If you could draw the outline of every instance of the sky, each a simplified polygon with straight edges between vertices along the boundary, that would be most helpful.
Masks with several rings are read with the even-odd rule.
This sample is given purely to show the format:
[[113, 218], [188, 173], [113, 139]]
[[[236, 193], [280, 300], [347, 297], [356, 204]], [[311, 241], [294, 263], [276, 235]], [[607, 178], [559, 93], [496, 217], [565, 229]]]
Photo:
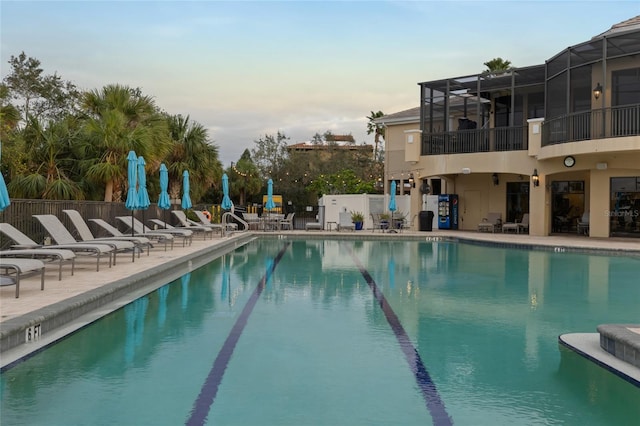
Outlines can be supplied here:
[[238, 160], [245, 149], [253, 149], [258, 138], [282, 132], [294, 143], [310, 140], [317, 133], [352, 134], [358, 144], [373, 143], [373, 135], [367, 135], [367, 117], [373, 110], [389, 114], [419, 106], [419, 82], [483, 72], [483, 63], [498, 56], [508, 60], [516, 67], [542, 64], [564, 49], [602, 33], [618, 22], [640, 15], [640, 1], [425, 1], [90, 1], [0, 1], [0, 72], [3, 79], [10, 70], [8, 60], [22, 52], [40, 61], [45, 75], [56, 74], [82, 89], [95, 90], [113, 83], [141, 89], [144, 95], [152, 96], [159, 107], [171, 114], [183, 114], [206, 127], [225, 167]]

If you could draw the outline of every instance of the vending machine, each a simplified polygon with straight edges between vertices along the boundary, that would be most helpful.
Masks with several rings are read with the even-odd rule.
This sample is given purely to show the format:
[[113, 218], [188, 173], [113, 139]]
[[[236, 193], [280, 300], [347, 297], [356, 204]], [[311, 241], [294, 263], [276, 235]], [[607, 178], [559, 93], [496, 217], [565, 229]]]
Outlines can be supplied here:
[[458, 229], [458, 194], [442, 194], [438, 196], [438, 229]]

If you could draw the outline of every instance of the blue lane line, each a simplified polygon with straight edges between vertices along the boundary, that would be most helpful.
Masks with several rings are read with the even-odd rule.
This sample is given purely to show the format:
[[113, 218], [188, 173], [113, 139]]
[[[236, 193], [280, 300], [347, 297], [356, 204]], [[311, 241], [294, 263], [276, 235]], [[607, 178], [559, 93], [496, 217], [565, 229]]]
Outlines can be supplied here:
[[231, 330], [220, 351], [202, 387], [197, 399], [194, 404], [189, 418], [185, 424], [189, 426], [200, 425], [204, 425], [210, 410], [210, 408], [214, 401], [223, 376], [236, 345], [260, 296], [276, 267], [291, 243], [287, 242], [277, 255], [258, 284]]
[[453, 421], [447, 412], [444, 403], [440, 397], [435, 385], [430, 376], [417, 350], [414, 346], [403, 327], [399, 319], [371, 276], [352, 251], [351, 256], [373, 293], [388, 322], [392, 329], [404, 354], [407, 362], [415, 377], [416, 382], [422, 393], [427, 408], [431, 415], [434, 426], [444, 426], [453, 425]]

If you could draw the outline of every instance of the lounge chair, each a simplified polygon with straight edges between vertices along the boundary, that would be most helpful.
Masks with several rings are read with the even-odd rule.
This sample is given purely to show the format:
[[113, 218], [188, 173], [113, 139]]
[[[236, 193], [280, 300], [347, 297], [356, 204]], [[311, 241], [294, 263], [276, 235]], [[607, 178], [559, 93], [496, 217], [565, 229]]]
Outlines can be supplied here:
[[502, 228], [502, 232], [505, 233], [509, 231], [515, 231], [518, 235], [522, 231], [528, 231], [529, 227], [529, 213], [525, 213], [520, 221], [503, 223]]
[[[134, 237], [142, 237], [154, 240], [160, 243], [165, 245], [165, 252], [167, 249], [167, 244], [171, 242], [171, 247], [173, 250], [173, 245], [174, 239], [172, 235], [165, 233], [161, 233], [150, 232], [142, 234], [135, 234], [134, 232]], [[113, 236], [118, 237], [127, 237], [119, 229], [102, 219], [88, 219], [92, 222], [101, 227], [105, 231]]]
[[[184, 211], [182, 210], [172, 210], [171, 213], [176, 217], [180, 224], [180, 227], [185, 228], [197, 233], [202, 233], [204, 239], [208, 233], [213, 237], [214, 228], [210, 226], [200, 225], [194, 224], [189, 221]], [[167, 225], [163, 222], [158, 219], [151, 219], [151, 221], [159, 225]], [[220, 233], [222, 233], [222, 229], [220, 226]]]
[[339, 214], [338, 231], [347, 230], [355, 231], [355, 226], [351, 219], [351, 213], [346, 211], [342, 211], [344, 212], [339, 212]]
[[[23, 275], [34, 272], [40, 272], [41, 276], [41, 290], [44, 290], [44, 284], [45, 266], [42, 261], [35, 259], [9, 258], [4, 257], [0, 257], [0, 269], [5, 271], [5, 274], [1, 277], [3, 278], [0, 282], [1, 285], [16, 285], [15, 297], [19, 299], [19, 294], [20, 280]], [[15, 274], [15, 279], [9, 275], [11, 271]]]
[[[223, 227], [222, 224], [216, 223], [212, 223], [209, 218], [205, 216], [204, 212], [196, 210], [192, 210], [196, 216], [198, 220], [197, 222], [189, 220], [189, 222], [195, 225], [211, 227], [215, 230], [219, 230], [222, 234]], [[238, 226], [236, 223], [227, 223], [227, 230], [237, 230]], [[256, 216], [257, 219], [257, 213]]]
[[128, 241], [134, 244], [139, 251], [143, 251], [146, 246], [148, 255], [150, 252], [151, 242], [147, 237], [125, 236], [120, 236], [102, 237], [96, 238], [92, 233], [87, 223], [77, 210], [62, 210], [68, 216], [75, 228], [81, 240], [87, 242], [112, 241]]
[[97, 259], [96, 264], [96, 271], [99, 271], [100, 261], [101, 255], [108, 254], [109, 258], [109, 267], [111, 267], [113, 249], [104, 245], [79, 243], [48, 246], [43, 246], [34, 241], [16, 228], [7, 223], [0, 223], [0, 231], [6, 235], [18, 245], [11, 246], [16, 249], [35, 249], [58, 250], [62, 249], [71, 251], [75, 254], [95, 255]]
[[584, 212], [580, 220], [578, 220], [577, 225], [577, 233], [579, 234], [583, 234], [588, 235], [589, 233], [589, 228], [590, 216], [589, 212]]
[[482, 222], [478, 224], [477, 229], [480, 232], [486, 232], [490, 231], [490, 232], [494, 233], [501, 230], [502, 226], [502, 217], [501, 213], [495, 212], [489, 212], [486, 218], [483, 218]]
[[15, 258], [37, 259], [43, 261], [57, 261], [59, 268], [59, 282], [62, 278], [62, 268], [64, 263], [69, 262], [71, 263], [71, 275], [74, 275], [75, 261], [76, 256], [73, 251], [66, 249], [30, 248], [32, 249], [24, 249], [4, 250], [0, 251], [0, 257]]
[[47, 232], [56, 243], [65, 245], [74, 244], [90, 244], [98, 246], [106, 246], [110, 247], [113, 254], [113, 265], [116, 265], [116, 253], [130, 250], [133, 252], [132, 261], [135, 261], [135, 250], [132, 249], [136, 246], [132, 243], [127, 241], [104, 241], [89, 243], [77, 241], [70, 232], [58, 218], [54, 215], [33, 215], [33, 217], [40, 222]]
[[282, 231], [285, 227], [290, 230], [293, 230], [293, 221], [295, 213], [288, 213], [285, 219], [280, 220], [279, 223], [279, 227]]
[[165, 228], [153, 229], [149, 228], [137, 219], [130, 216], [119, 216], [115, 218], [130, 228], [133, 228], [134, 232], [138, 234], [155, 233], [163, 233], [171, 235], [175, 238], [177, 237], [182, 238], [183, 244], [183, 248], [187, 243], [191, 245], [193, 232], [186, 229], [179, 229], [171, 227], [169, 228]]
[[319, 231], [323, 229], [323, 226], [321, 222], [309, 222], [305, 223], [305, 230], [309, 231], [312, 230], [319, 230]]

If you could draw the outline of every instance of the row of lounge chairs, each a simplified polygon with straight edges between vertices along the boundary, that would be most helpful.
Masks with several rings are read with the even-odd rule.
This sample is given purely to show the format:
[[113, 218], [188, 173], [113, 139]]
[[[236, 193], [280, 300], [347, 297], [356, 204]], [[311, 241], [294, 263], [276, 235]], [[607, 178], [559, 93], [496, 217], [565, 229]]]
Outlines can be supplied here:
[[483, 218], [482, 222], [478, 224], [477, 229], [480, 232], [501, 232], [503, 233], [514, 232], [518, 234], [522, 232], [528, 232], [529, 228], [529, 213], [525, 213], [519, 221], [502, 223], [502, 214], [498, 212], [489, 212], [486, 218]]
[[174, 227], [157, 219], [149, 219], [157, 228], [151, 229], [132, 216], [121, 216], [116, 218], [119, 224], [130, 230], [131, 234], [121, 232], [119, 228], [101, 219], [88, 219], [97, 226], [109, 237], [94, 237], [88, 223], [77, 210], [63, 210], [75, 228], [76, 239], [57, 216], [48, 214], [33, 216], [43, 227], [56, 245], [41, 245], [10, 224], [0, 222], [0, 232], [14, 242], [10, 250], [0, 250], [0, 270], [3, 274], [0, 285], [16, 285], [15, 297], [19, 298], [21, 278], [28, 274], [41, 273], [41, 290], [44, 290], [45, 263], [58, 262], [58, 279], [61, 280], [63, 265], [71, 264], [71, 275], [74, 274], [76, 257], [81, 255], [94, 256], [96, 260], [96, 271], [100, 271], [100, 264], [106, 257], [109, 267], [116, 264], [116, 256], [120, 253], [131, 253], [132, 262], [146, 250], [148, 256], [154, 243], [164, 244], [165, 252], [169, 246], [173, 249], [175, 239], [181, 239], [184, 246], [191, 244], [194, 233], [212, 236], [215, 231], [223, 232], [220, 224], [213, 224], [203, 215], [199, 218], [201, 223], [190, 221], [182, 211], [172, 211], [182, 226]]

